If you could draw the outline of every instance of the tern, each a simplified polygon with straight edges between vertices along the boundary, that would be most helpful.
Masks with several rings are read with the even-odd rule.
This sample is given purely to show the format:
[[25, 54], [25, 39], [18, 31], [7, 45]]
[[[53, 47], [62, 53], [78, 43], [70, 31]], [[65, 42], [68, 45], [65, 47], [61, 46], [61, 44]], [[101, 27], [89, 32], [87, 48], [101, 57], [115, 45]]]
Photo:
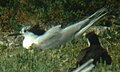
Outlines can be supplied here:
[[69, 41], [73, 38], [78, 36], [82, 34], [95, 23], [100, 19], [105, 16], [108, 12], [106, 8], [103, 8], [99, 10], [87, 18], [84, 19], [76, 23], [71, 25], [64, 28], [61, 28], [61, 25], [57, 25], [49, 29], [47, 30], [49, 31], [47, 31], [41, 35], [34, 34], [33, 32], [27, 30], [31, 28], [30, 26], [23, 27], [21, 31], [20, 30], [20, 34], [24, 37], [23, 43], [23, 47], [27, 49], [30, 49], [32, 45], [36, 47], [34, 48], [41, 49], [46, 49], [58, 47], [60, 45]]

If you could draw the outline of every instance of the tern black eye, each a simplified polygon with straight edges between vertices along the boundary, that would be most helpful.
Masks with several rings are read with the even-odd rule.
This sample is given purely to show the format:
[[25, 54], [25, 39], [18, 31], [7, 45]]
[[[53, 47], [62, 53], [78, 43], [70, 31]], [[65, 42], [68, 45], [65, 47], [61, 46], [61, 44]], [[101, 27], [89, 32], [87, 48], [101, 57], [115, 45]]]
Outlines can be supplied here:
[[24, 30], [25, 33], [27, 30]]

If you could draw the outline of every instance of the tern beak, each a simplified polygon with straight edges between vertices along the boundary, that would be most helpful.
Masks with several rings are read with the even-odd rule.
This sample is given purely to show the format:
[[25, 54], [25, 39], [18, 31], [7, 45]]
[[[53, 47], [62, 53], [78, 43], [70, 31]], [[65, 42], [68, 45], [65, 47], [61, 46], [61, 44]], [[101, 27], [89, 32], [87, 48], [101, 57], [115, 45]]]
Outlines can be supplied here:
[[19, 33], [16, 33], [14, 34], [10, 34], [7, 36], [14, 36], [15, 38], [15, 39], [19, 36], [23, 34]]
[[16, 33], [14, 34], [10, 34], [7, 36], [18, 36], [23, 34], [20, 33]]

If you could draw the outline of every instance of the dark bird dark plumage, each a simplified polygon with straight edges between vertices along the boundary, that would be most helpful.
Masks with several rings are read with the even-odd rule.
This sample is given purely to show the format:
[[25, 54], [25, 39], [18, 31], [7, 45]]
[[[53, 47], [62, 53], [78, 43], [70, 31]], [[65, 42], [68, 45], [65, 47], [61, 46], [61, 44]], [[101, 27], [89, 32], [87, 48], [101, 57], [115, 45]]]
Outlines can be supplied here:
[[98, 37], [94, 32], [91, 32], [87, 34], [86, 37], [87, 38], [90, 45], [90, 46], [80, 51], [78, 55], [77, 60], [76, 67], [69, 70], [73, 70], [80, 66], [86, 62], [90, 59], [92, 59], [90, 58], [94, 59], [93, 64], [96, 65], [97, 61], [99, 63], [100, 62], [104, 62], [109, 65], [110, 63], [111, 65], [111, 61], [112, 61], [110, 56], [106, 50], [107, 49], [102, 48], [102, 46], [100, 44]]

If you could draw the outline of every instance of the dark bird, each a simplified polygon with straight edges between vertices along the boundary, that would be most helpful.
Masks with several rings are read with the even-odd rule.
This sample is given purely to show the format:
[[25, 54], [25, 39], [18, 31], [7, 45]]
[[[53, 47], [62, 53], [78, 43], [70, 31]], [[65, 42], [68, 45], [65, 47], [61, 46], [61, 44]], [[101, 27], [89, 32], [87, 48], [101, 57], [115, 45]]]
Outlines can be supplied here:
[[91, 32], [87, 34], [86, 35], [86, 39], [87, 37], [90, 46], [80, 51], [77, 58], [76, 67], [74, 68], [69, 69], [72, 70], [73, 70], [77, 68], [86, 62], [90, 59], [92, 59], [90, 58], [94, 59], [93, 64], [95, 65], [100, 62], [105, 63], [109, 65], [110, 65], [112, 60], [110, 56], [106, 50], [107, 49], [102, 48], [102, 47], [99, 41], [98, 36], [93, 32], [95, 31]]

